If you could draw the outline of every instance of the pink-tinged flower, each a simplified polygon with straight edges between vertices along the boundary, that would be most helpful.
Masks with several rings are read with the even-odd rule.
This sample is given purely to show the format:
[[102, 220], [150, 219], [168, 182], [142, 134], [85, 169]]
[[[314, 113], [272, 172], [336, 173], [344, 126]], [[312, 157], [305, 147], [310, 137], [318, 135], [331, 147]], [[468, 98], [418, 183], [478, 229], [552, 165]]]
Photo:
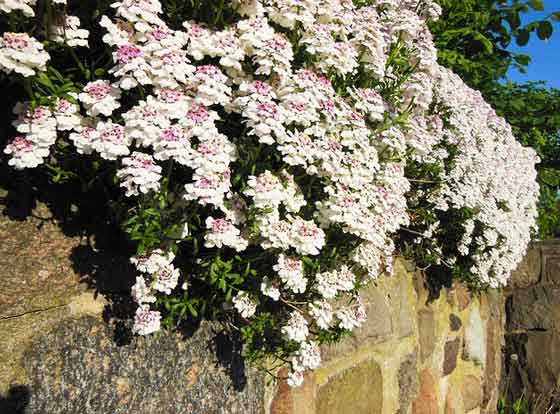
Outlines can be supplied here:
[[156, 164], [152, 157], [148, 154], [138, 152], [134, 152], [130, 156], [123, 159], [123, 168], [117, 172], [116, 176], [121, 182], [120, 186], [126, 189], [126, 197], [141, 195], [146, 194], [152, 191], [157, 192], [160, 187], [161, 174], [162, 168]]
[[115, 110], [120, 107], [119, 101], [121, 94], [121, 90], [113, 86], [106, 80], [98, 80], [89, 83], [84, 87], [83, 92], [78, 95], [79, 100], [83, 103], [86, 108], [88, 116], [97, 116], [101, 114], [109, 117], [113, 112]]
[[138, 47], [132, 44], [125, 44], [118, 47], [116, 53], [117, 58], [117, 62], [121, 64], [125, 64], [130, 62], [135, 59], [143, 56], [142, 50]]
[[140, 335], [148, 335], [155, 332], [159, 331], [161, 327], [161, 316], [160, 312], [156, 311], [151, 311], [147, 305], [141, 305], [137, 310], [134, 319], [134, 324], [132, 330], [133, 333]]
[[49, 156], [49, 151], [48, 147], [42, 147], [22, 136], [17, 136], [5, 147], [4, 152], [12, 157], [7, 163], [17, 169], [33, 168], [43, 163], [45, 157]]
[[6, 73], [16, 72], [26, 77], [35, 75], [37, 71], [46, 71], [46, 64], [50, 58], [49, 54], [45, 51], [43, 45], [38, 41], [26, 33], [19, 33], [5, 32], [0, 38], [0, 69]]

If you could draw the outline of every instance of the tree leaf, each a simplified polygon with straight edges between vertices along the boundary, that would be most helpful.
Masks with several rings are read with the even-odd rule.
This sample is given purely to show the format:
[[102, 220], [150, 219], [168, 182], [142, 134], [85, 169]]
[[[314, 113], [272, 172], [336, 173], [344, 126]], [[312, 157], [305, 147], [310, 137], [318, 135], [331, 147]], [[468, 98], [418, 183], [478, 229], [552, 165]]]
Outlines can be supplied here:
[[529, 0], [529, 2], [528, 3], [531, 8], [537, 11], [544, 11], [544, 2], [541, 0]]
[[520, 46], [524, 46], [528, 44], [530, 37], [530, 32], [524, 29], [521, 29], [517, 35], [516, 39], [516, 43]]
[[549, 39], [552, 35], [553, 31], [553, 27], [551, 23], [548, 21], [541, 21], [537, 29], [537, 35], [539, 39], [544, 40]]

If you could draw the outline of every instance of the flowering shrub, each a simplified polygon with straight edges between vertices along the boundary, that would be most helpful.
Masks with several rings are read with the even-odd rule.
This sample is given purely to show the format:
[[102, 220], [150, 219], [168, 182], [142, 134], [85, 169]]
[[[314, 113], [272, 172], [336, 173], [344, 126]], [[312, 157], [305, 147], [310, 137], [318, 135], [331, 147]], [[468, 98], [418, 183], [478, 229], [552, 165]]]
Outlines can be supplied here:
[[[363, 324], [367, 316], [360, 289], [383, 274], [390, 274], [396, 248], [426, 266], [450, 268], [455, 275], [480, 286], [501, 286], [523, 254], [534, 226], [536, 193], [534, 153], [517, 145], [509, 128], [478, 95], [438, 64], [426, 20], [437, 18], [439, 7], [430, 0], [319, 1], [239, 0], [233, 2], [130, 0], [76, 6], [60, 1], [36, 1], [0, 0], [0, 9], [11, 14], [0, 22], [6, 30], [0, 40], [0, 70], [23, 85], [30, 99], [15, 106], [17, 136], [3, 150], [16, 169], [39, 167], [68, 179], [82, 180], [84, 189], [97, 180], [121, 190], [111, 205], [124, 215], [121, 225], [138, 247], [132, 261], [138, 272], [131, 296], [138, 305], [132, 331], [144, 336], [189, 317], [218, 317], [240, 331], [245, 343], [245, 355], [254, 362], [269, 356], [290, 367], [288, 384], [300, 386], [305, 371], [320, 366], [320, 344], [336, 341]], [[43, 16], [44, 25], [34, 25], [33, 14]]]

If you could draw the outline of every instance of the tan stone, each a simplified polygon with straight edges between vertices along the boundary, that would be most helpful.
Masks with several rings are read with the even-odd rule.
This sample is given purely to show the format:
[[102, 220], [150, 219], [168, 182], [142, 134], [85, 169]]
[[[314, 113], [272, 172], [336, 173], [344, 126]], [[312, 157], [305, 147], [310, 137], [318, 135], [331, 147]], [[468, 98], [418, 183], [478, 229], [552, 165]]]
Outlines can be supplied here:
[[368, 318], [365, 324], [360, 328], [354, 331], [353, 337], [357, 346], [367, 340], [374, 343], [383, 342], [390, 338], [393, 331], [391, 316], [391, 309], [387, 297], [386, 288], [383, 283], [377, 286], [372, 284], [363, 291], [362, 297], [366, 304]]
[[464, 405], [465, 412], [481, 406], [482, 399], [482, 388], [480, 379], [472, 375], [467, 375], [463, 380], [463, 385], [462, 394]]
[[425, 369], [420, 372], [419, 379], [420, 383], [419, 394], [412, 404], [412, 414], [434, 414], [438, 412], [438, 406], [436, 384], [432, 375], [428, 369]]
[[446, 401], [444, 414], [461, 414], [465, 413], [465, 410], [462, 398], [459, 392], [453, 388], [448, 391]]
[[317, 393], [317, 414], [340, 414], [344, 413], [357, 414], [381, 414], [383, 409], [383, 381], [381, 369], [377, 363], [372, 360], [368, 360], [348, 369], [333, 377], [329, 378], [327, 383], [318, 388]]
[[316, 386], [315, 381], [315, 377], [313, 372], [306, 372], [305, 375], [303, 385], [297, 388], [293, 388], [288, 385], [286, 381], [288, 370], [284, 368], [279, 371], [278, 375], [280, 379], [278, 382], [276, 392], [271, 403], [270, 410], [270, 414], [315, 414], [315, 390]]
[[396, 273], [395, 283], [390, 293], [391, 297], [390, 297], [392, 308], [392, 315], [394, 330], [399, 339], [407, 337], [414, 333], [415, 305], [417, 300], [416, 295], [410, 284], [410, 274], [406, 273], [403, 268], [401, 272]]
[[430, 310], [422, 309], [418, 314], [418, 331], [420, 347], [420, 351], [421, 361], [425, 361], [428, 357], [432, 355], [435, 347], [436, 335], [436, 325], [434, 317], [434, 313]]
[[466, 309], [470, 304], [472, 299], [471, 294], [468, 289], [463, 283], [455, 282], [453, 286], [454, 294], [457, 304], [458, 309], [460, 312]]

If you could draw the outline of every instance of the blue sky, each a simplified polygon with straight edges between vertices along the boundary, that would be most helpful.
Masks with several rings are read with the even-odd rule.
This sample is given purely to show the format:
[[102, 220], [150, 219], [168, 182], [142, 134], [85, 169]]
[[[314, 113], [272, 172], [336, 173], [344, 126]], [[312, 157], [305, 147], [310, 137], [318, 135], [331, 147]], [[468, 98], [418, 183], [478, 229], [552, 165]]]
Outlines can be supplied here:
[[[560, 22], [552, 22], [554, 27], [554, 32], [551, 38], [547, 41], [542, 41], [537, 38], [536, 33], [531, 33], [531, 39], [527, 46], [523, 47], [516, 46], [515, 42], [510, 46], [510, 50], [529, 55], [533, 58], [525, 75], [514, 68], [510, 69], [508, 76], [511, 80], [522, 83], [528, 81], [542, 80], [546, 81], [546, 86], [560, 88]], [[560, 10], [560, 0], [545, 0], [545, 12], [532, 12], [522, 15], [523, 23], [542, 19], [554, 11]]]

